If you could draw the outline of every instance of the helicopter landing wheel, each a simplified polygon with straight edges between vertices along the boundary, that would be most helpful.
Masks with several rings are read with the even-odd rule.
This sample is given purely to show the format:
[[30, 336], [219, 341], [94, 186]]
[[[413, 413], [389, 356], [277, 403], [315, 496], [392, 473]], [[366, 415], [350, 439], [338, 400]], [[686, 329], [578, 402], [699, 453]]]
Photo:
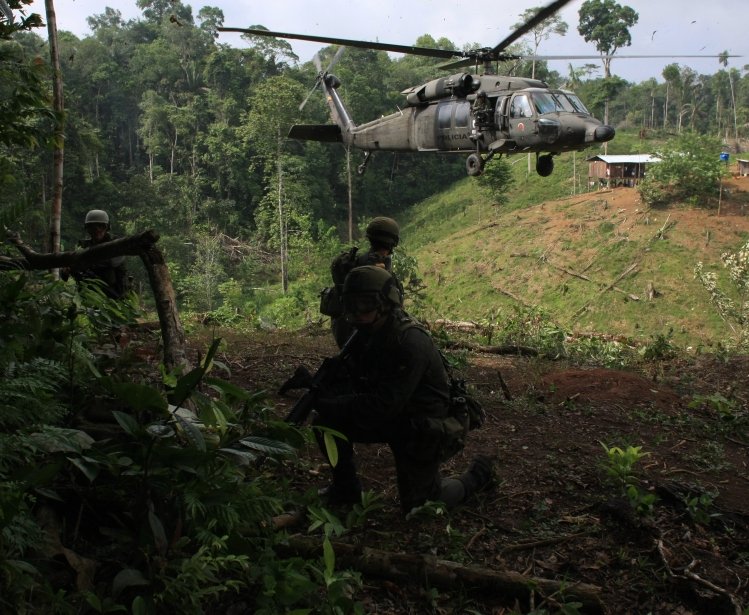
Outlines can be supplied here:
[[549, 154], [538, 156], [536, 164], [536, 170], [538, 174], [543, 177], [549, 176], [553, 171], [554, 165], [553, 156]]
[[474, 153], [469, 155], [466, 159], [466, 168], [468, 176], [478, 176], [482, 174], [484, 169], [484, 161], [479, 155]]

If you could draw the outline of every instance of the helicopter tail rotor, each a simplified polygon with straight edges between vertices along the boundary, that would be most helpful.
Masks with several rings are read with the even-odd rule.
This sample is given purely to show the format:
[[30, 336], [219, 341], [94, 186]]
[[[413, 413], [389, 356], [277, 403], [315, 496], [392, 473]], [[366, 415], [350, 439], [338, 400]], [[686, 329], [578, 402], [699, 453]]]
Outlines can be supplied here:
[[299, 111], [302, 111], [311, 96], [319, 87], [321, 82], [330, 71], [338, 62], [345, 48], [340, 45], [338, 49], [325, 70], [322, 69], [322, 64], [319, 52], [315, 53], [312, 60], [317, 69], [318, 73], [315, 83], [299, 107]]

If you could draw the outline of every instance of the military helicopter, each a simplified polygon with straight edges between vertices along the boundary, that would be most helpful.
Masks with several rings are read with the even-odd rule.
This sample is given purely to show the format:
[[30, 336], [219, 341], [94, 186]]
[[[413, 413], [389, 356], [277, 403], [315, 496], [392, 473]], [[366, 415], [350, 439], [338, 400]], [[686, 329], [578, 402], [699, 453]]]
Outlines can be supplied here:
[[[493, 62], [533, 58], [503, 52], [507, 47], [562, 8], [569, 0], [554, 0], [494, 47], [466, 51], [437, 49], [270, 31], [265, 29], [220, 27], [219, 31], [316, 42], [454, 60], [439, 68], [452, 70], [468, 66], [482, 67], [482, 74], [460, 72], [403, 90], [406, 106], [397, 112], [360, 125], [355, 124], [337, 91], [342, 83], [336, 76], [318, 66], [319, 74], [315, 85], [323, 90], [334, 124], [292, 126], [288, 136], [295, 139], [342, 143], [365, 151], [364, 161], [357, 168], [362, 175], [373, 151], [467, 153], [466, 170], [469, 176], [480, 176], [491, 157], [520, 153], [536, 153], [536, 173], [548, 177], [554, 169], [553, 157], [563, 152], [577, 151], [612, 140], [616, 130], [592, 116], [578, 96], [569, 90], [549, 88], [545, 81], [493, 74]], [[570, 59], [570, 56], [534, 56], [538, 59]]]

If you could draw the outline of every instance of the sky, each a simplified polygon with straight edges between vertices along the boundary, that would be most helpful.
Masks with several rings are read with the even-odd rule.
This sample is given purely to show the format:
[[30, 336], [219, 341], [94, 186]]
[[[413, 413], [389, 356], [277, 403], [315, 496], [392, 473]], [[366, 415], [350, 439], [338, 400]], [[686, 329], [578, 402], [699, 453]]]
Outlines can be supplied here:
[[[477, 43], [481, 46], [492, 47], [509, 35], [525, 9], [547, 4], [549, 0], [211, 0], [182, 0], [192, 7], [194, 17], [202, 6], [217, 6], [224, 12], [226, 27], [250, 27], [258, 24], [275, 31], [412, 45], [419, 36], [428, 33], [436, 39], [447, 37], [459, 50], [466, 44]], [[716, 55], [726, 50], [741, 57], [729, 58], [729, 67], [741, 68], [749, 63], [749, 38], [746, 33], [749, 20], [749, 1], [741, 0], [619, 0], [619, 4], [629, 6], [639, 14], [639, 22], [630, 29], [632, 46], [618, 50], [617, 55]], [[54, 0], [59, 30], [68, 30], [82, 38], [90, 33], [86, 20], [88, 16], [103, 13], [105, 5], [120, 10], [124, 19], [139, 18], [142, 14], [133, 0]], [[689, 66], [700, 74], [712, 74], [721, 68], [716, 58], [670, 58], [614, 59], [611, 72], [629, 81], [638, 82], [653, 77], [662, 82], [662, 68], [671, 63]], [[594, 43], [586, 43], [577, 31], [578, 12], [584, 0], [572, 0], [559, 14], [569, 27], [566, 36], [552, 36], [539, 46], [539, 55], [597, 55]], [[600, 60], [591, 59], [569, 60], [550, 60], [549, 67], [564, 75], [569, 74], [569, 65], [580, 66], [586, 63], [601, 65]], [[322, 45], [308, 42], [289, 41], [302, 62], [308, 61]], [[245, 46], [239, 34], [223, 33], [218, 40], [229, 45]], [[45, 16], [43, 0], [33, 0], [28, 10]]]

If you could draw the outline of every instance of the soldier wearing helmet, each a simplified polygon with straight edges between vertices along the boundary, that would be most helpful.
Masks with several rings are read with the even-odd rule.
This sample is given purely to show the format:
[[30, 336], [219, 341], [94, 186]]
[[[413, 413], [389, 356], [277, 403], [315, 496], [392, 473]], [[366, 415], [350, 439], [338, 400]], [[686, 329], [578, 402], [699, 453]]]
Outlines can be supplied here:
[[[354, 268], [344, 280], [343, 301], [346, 320], [359, 332], [345, 361], [349, 379], [340, 389], [321, 392], [316, 402], [313, 425], [326, 427], [344, 434], [347, 439], [336, 439], [339, 460], [332, 468], [332, 484], [320, 492], [332, 504], [350, 504], [360, 501], [361, 487], [354, 460], [353, 447], [354, 442], [388, 443], [394, 455], [401, 509], [405, 514], [429, 500], [441, 500], [452, 508], [491, 481], [491, 464], [484, 458], [476, 459], [470, 469], [457, 478], [441, 479], [439, 466], [450, 454], [444, 452], [454, 444], [448, 438], [458, 437], [449, 414], [449, 378], [441, 355], [426, 328], [402, 311], [400, 293], [393, 276], [383, 268], [372, 265]], [[315, 430], [323, 456], [327, 450], [320, 430]]]
[[[105, 293], [111, 298], [120, 299], [127, 295], [128, 279], [127, 272], [124, 262], [125, 258], [121, 256], [95, 263], [84, 270], [74, 270], [64, 273], [63, 276], [66, 280], [66, 274], [70, 272], [79, 283], [85, 280], [98, 279], [104, 283], [102, 287]], [[99, 209], [94, 209], [87, 212], [84, 222], [84, 227], [89, 237], [78, 242], [78, 247], [86, 249], [116, 239], [110, 232], [110, 220], [107, 212]]]
[[[382, 268], [387, 271], [392, 271], [392, 256], [394, 248], [398, 245], [400, 237], [400, 230], [396, 221], [388, 217], [374, 217], [366, 228], [365, 234], [371, 246], [367, 252], [360, 252], [356, 246], [335, 258], [331, 265], [331, 270], [334, 286], [324, 290], [322, 294], [321, 307], [321, 312], [331, 317], [331, 326], [337, 345], [341, 348], [354, 330], [345, 319], [341, 302], [344, 281], [349, 272], [356, 267], [371, 265]], [[401, 284], [396, 280], [396, 286], [401, 292], [401, 303], [403, 291]]]

